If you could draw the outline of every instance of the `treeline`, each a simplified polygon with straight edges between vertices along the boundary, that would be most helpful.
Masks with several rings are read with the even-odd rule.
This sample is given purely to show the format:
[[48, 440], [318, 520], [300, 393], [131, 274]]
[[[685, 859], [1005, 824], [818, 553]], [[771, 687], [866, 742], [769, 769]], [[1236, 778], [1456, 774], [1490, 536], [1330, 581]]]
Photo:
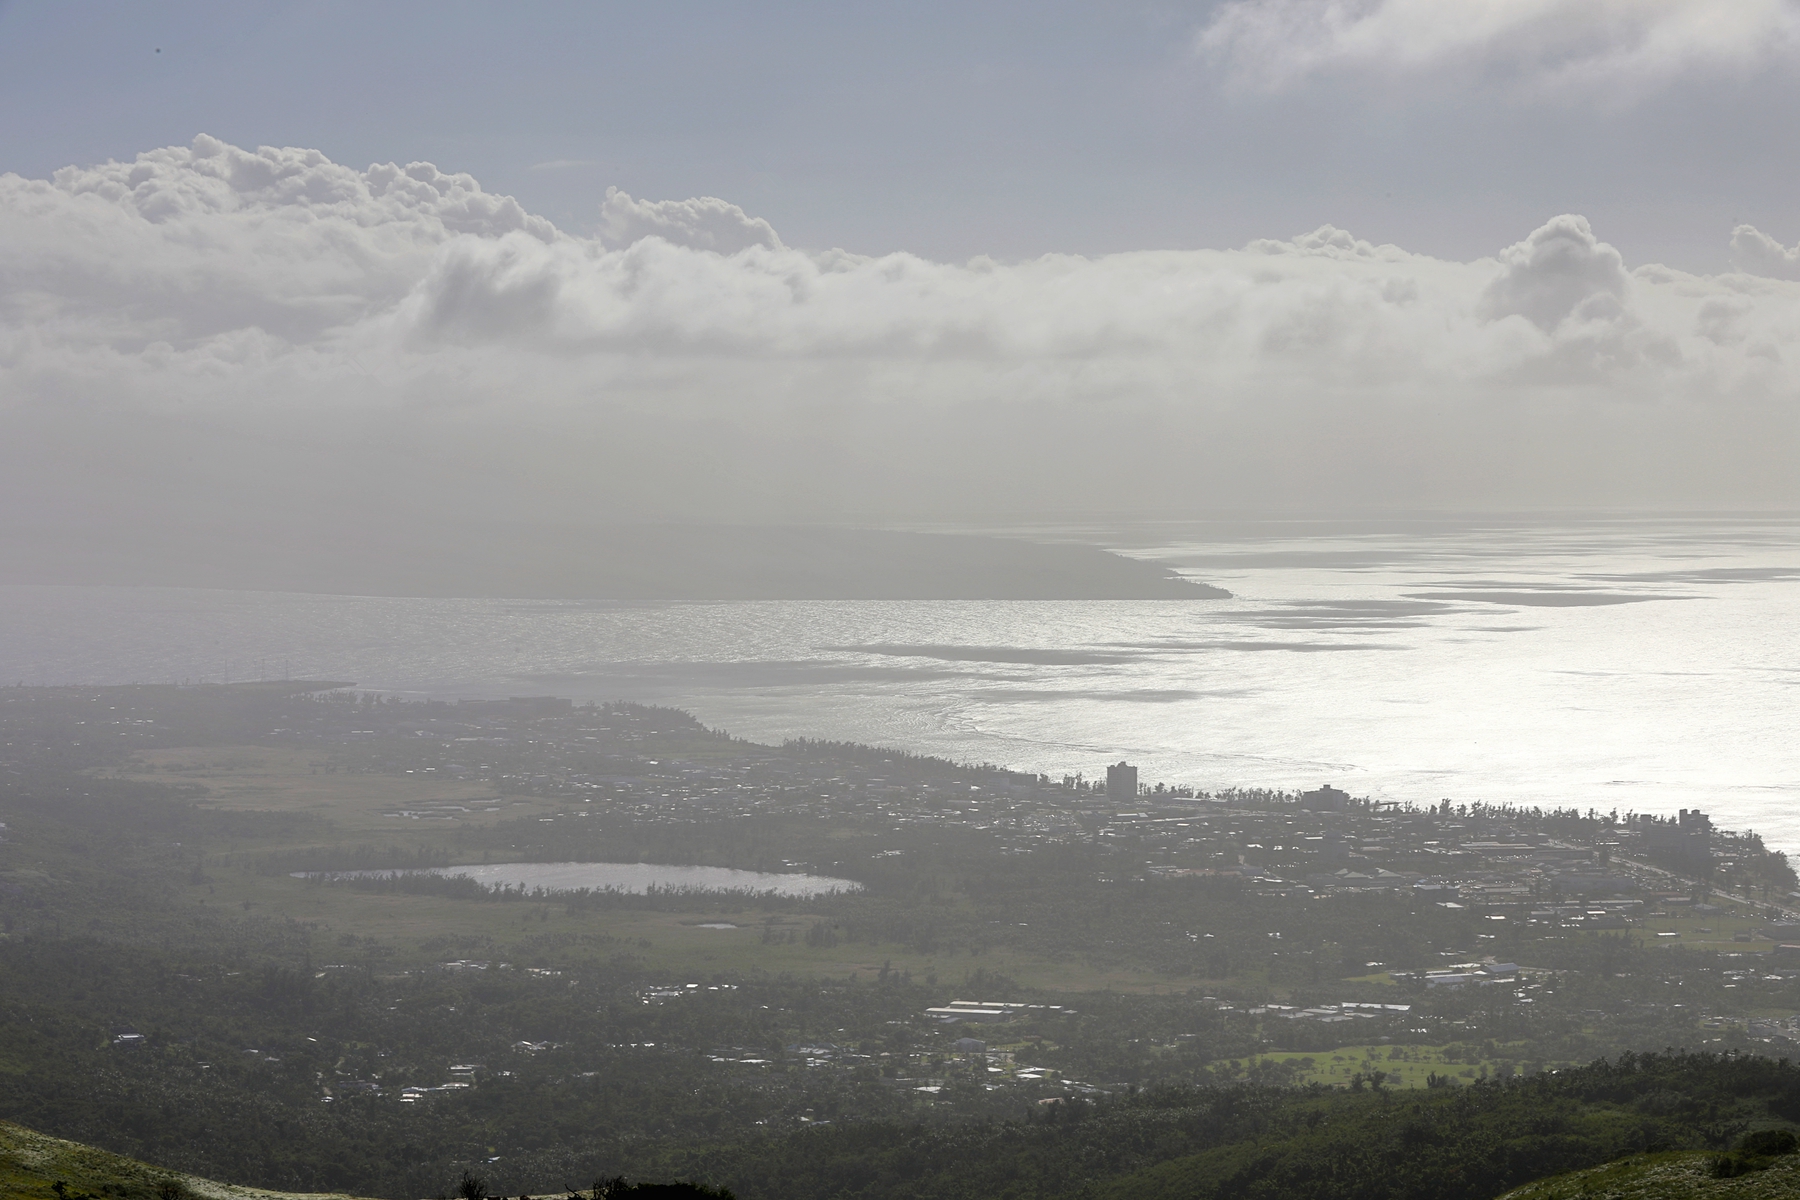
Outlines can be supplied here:
[[521, 885], [488, 884], [470, 876], [431, 873], [416, 869], [390, 869], [355, 875], [322, 871], [308, 880], [309, 886], [344, 889], [373, 894], [421, 895], [488, 903], [530, 903], [555, 906], [568, 916], [612, 910], [736, 912], [759, 907], [784, 907], [790, 900], [773, 890], [721, 889], [650, 885], [642, 893], [613, 888], [548, 889]]
[[1401, 1093], [1374, 1088], [1358, 1092], [1256, 1088], [1161, 1090], [1093, 1104], [1075, 1100], [1047, 1106], [1029, 1121], [939, 1129], [876, 1123], [722, 1147], [672, 1149], [658, 1162], [663, 1170], [725, 1184], [746, 1200], [857, 1200], [904, 1196], [912, 1200], [1076, 1197], [1107, 1200], [1485, 1200], [1531, 1180], [1636, 1154], [1673, 1149], [1726, 1149], [1754, 1126], [1800, 1121], [1800, 1070], [1786, 1063], [1732, 1055], [1640, 1055], [1516, 1081]]

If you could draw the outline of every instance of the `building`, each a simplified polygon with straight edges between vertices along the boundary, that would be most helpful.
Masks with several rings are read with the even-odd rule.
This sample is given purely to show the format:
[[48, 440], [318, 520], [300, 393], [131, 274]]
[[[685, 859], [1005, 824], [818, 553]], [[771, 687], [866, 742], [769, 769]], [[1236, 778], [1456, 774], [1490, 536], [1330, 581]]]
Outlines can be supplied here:
[[1139, 795], [1138, 769], [1122, 761], [1107, 768], [1107, 793], [1109, 798], [1116, 801], [1135, 800]]
[[1010, 1002], [984, 1002], [953, 1000], [949, 1005], [925, 1009], [925, 1016], [942, 1022], [989, 1023], [1009, 1020], [1022, 1014], [1045, 1016], [1073, 1012], [1059, 1005], [1025, 1004]]
[[1681, 809], [1675, 820], [1662, 820], [1650, 815], [1640, 816], [1638, 827], [1642, 835], [1645, 853], [1662, 865], [1683, 873], [1704, 877], [1710, 874], [1712, 866], [1711, 843], [1712, 825], [1707, 814], [1700, 810]]
[[1485, 976], [1472, 972], [1443, 972], [1426, 975], [1425, 980], [1427, 988], [1459, 988], [1484, 980]]
[[1300, 800], [1301, 807], [1314, 811], [1322, 811], [1339, 812], [1346, 811], [1350, 797], [1346, 793], [1327, 783], [1318, 789], [1302, 793]]

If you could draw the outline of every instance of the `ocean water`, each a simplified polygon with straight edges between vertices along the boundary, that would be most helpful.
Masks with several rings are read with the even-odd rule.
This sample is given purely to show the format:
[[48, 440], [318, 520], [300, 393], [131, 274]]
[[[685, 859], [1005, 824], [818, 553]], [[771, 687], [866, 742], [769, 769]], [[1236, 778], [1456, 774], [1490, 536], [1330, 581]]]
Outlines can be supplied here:
[[1786, 517], [1192, 523], [1065, 532], [1172, 565], [1235, 593], [1227, 600], [1121, 602], [778, 602], [641, 605], [572, 602], [369, 598], [175, 589], [11, 586], [0, 588], [0, 681], [67, 683], [306, 677], [354, 680], [359, 688], [438, 697], [553, 694], [585, 699], [628, 698], [679, 706], [735, 734], [769, 742], [802, 735], [872, 742], [959, 759], [1092, 778], [1121, 757], [1140, 765], [1142, 779], [1203, 787], [1334, 785], [1387, 800], [1516, 802], [1658, 812], [1696, 806], [1793, 851], [1800, 840], [1800, 520]]

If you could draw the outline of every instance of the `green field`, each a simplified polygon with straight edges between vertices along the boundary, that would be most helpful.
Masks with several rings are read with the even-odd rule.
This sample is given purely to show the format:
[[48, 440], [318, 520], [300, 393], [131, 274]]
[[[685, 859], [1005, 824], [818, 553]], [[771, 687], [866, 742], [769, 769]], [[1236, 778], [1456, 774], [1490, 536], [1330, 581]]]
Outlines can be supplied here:
[[[1317, 1083], [1329, 1086], [1349, 1086], [1358, 1075], [1368, 1080], [1376, 1072], [1384, 1072], [1383, 1086], [1406, 1089], [1427, 1087], [1429, 1075], [1448, 1076], [1461, 1085], [1502, 1074], [1509, 1065], [1515, 1068], [1529, 1057], [1527, 1044], [1518, 1043], [1516, 1056], [1469, 1061], [1462, 1047], [1407, 1044], [1374, 1044], [1346, 1046], [1327, 1051], [1294, 1051], [1262, 1053], [1252, 1058], [1214, 1064], [1250, 1070], [1257, 1064], [1290, 1064], [1296, 1071], [1294, 1082], [1302, 1085]], [[1544, 1066], [1559, 1066], [1565, 1064], [1548, 1063]]]
[[[1767, 918], [1729, 910], [1708, 914], [1652, 915], [1645, 918], [1635, 931], [1647, 945], [1679, 946], [1692, 950], [1706, 950], [1724, 954], [1739, 953], [1767, 954], [1777, 944], [1762, 932], [1767, 926]], [[1734, 940], [1740, 935], [1749, 935], [1749, 941]], [[1658, 937], [1668, 933], [1677, 933], [1679, 937]]]
[[1042, 991], [1159, 994], [1205, 986], [1207, 980], [1167, 978], [1147, 972], [997, 947], [982, 953], [921, 953], [905, 946], [864, 943], [821, 946], [764, 938], [764, 931], [804, 933], [814, 919], [785, 909], [726, 907], [707, 913], [618, 908], [571, 913], [563, 903], [480, 903], [420, 894], [386, 894], [318, 885], [266, 867], [268, 856], [332, 844], [362, 843], [444, 855], [450, 862], [468, 861], [458, 833], [505, 821], [583, 811], [578, 799], [503, 795], [486, 783], [334, 770], [325, 754], [280, 747], [221, 745], [140, 751], [127, 768], [106, 773], [112, 778], [196, 787], [202, 810], [282, 814], [304, 822], [294, 828], [236, 842], [204, 863], [205, 885], [186, 888], [187, 902], [239, 913], [292, 919], [316, 930], [318, 952], [327, 957], [342, 938], [372, 939], [387, 944], [395, 970], [451, 959], [503, 960], [532, 966], [547, 942], [586, 948], [589, 957], [630, 956], [646, 969], [689, 980], [731, 974], [874, 980], [884, 968], [953, 986], [980, 968]]

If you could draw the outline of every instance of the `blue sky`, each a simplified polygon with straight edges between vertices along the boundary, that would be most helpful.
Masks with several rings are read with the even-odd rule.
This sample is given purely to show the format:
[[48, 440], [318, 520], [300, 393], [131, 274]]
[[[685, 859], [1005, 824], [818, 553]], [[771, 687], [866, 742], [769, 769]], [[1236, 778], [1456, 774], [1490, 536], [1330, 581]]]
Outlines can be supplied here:
[[[1546, 90], [1529, 80], [1546, 62], [1582, 65], [1583, 45], [1536, 44], [1407, 64], [1346, 58], [1274, 87], [1241, 81], [1241, 58], [1196, 47], [1219, 4], [244, 3], [110, 4], [12, 1], [0, 13], [0, 168], [36, 177], [210, 134], [237, 145], [310, 146], [347, 165], [420, 159], [473, 176], [575, 232], [591, 227], [606, 186], [655, 199], [719, 195], [772, 222], [792, 245], [872, 253], [905, 250], [944, 260], [1157, 248], [1230, 247], [1334, 224], [1369, 240], [1462, 259], [1492, 252], [1559, 212], [1580, 212], [1635, 265], [1655, 260], [1698, 272], [1724, 269], [1730, 229], [1745, 221], [1788, 243], [1800, 239], [1799, 91], [1791, 58], [1747, 51], [1716, 61], [1659, 63]], [[1731, 0], [1712, 11], [1761, 9], [1761, 0]]]

